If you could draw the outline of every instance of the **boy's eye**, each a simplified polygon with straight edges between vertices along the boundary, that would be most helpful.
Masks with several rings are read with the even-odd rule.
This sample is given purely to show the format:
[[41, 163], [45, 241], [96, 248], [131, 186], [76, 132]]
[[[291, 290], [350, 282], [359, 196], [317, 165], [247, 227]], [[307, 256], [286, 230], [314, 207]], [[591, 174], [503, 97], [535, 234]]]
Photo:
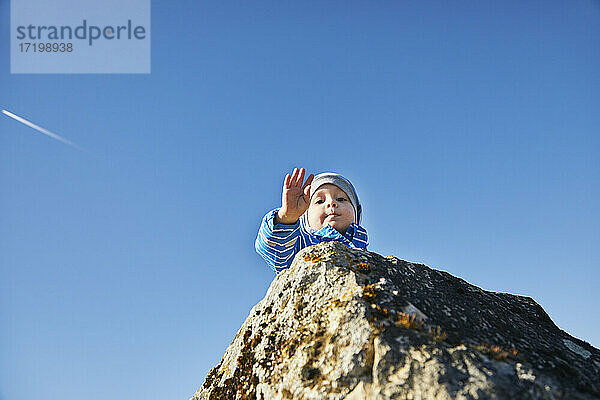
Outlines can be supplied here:
[[323, 203], [323, 200], [322, 199], [318, 199], [314, 202], [317, 204], [319, 204]]
[[341, 202], [346, 201], [346, 199], [342, 197], [341, 197], [337, 199], [340, 203]]

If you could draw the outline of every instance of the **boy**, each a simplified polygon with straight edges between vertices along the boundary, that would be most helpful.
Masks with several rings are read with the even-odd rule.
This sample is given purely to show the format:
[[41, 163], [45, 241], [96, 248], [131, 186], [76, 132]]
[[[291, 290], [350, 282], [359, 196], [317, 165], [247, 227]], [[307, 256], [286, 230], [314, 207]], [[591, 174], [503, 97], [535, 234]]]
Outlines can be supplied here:
[[286, 174], [282, 196], [282, 206], [267, 213], [263, 219], [255, 243], [255, 249], [276, 273], [289, 268], [296, 254], [305, 247], [326, 241], [339, 241], [353, 248], [367, 249], [367, 231], [360, 225], [362, 210], [356, 191], [350, 181], [336, 173], [323, 173], [313, 177], [311, 173], [304, 182], [305, 170], [295, 168], [292, 175]]

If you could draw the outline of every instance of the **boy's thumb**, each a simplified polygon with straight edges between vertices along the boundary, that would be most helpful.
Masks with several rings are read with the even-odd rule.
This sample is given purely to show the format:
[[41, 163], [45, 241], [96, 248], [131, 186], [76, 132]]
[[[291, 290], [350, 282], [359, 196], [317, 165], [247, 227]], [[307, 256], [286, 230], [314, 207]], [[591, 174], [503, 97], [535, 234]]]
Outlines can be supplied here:
[[308, 196], [310, 195], [311, 185], [309, 185], [304, 189], [304, 193], [307, 197]]

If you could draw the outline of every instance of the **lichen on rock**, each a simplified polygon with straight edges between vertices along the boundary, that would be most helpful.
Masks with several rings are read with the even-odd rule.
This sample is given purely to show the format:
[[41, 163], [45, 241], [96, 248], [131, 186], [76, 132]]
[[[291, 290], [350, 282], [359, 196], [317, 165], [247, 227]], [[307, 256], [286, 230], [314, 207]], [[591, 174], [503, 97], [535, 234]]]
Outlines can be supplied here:
[[474, 399], [487, 398], [510, 399], [585, 399], [600, 398], [600, 350], [561, 331], [537, 303], [528, 297], [485, 291], [445, 272], [367, 251], [351, 249], [337, 242], [328, 242], [303, 249], [296, 257], [291, 268], [277, 275], [263, 299], [253, 308], [218, 365], [211, 370], [192, 400], [291, 399], [317, 400], [400, 399]]

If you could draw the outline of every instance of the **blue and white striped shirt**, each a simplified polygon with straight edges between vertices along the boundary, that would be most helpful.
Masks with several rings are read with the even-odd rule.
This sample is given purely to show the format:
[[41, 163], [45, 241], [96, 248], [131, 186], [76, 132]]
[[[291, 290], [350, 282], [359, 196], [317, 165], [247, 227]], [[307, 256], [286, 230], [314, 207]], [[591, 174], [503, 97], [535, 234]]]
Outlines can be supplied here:
[[261, 223], [255, 243], [255, 248], [257, 252], [276, 273], [290, 267], [295, 255], [303, 248], [322, 242], [333, 241], [338, 241], [352, 248], [366, 249], [368, 245], [368, 238], [366, 230], [356, 223], [352, 223], [343, 235], [329, 225], [318, 230], [310, 229], [303, 215], [295, 224], [274, 224], [275, 214], [279, 211], [278, 207], [266, 214]]

